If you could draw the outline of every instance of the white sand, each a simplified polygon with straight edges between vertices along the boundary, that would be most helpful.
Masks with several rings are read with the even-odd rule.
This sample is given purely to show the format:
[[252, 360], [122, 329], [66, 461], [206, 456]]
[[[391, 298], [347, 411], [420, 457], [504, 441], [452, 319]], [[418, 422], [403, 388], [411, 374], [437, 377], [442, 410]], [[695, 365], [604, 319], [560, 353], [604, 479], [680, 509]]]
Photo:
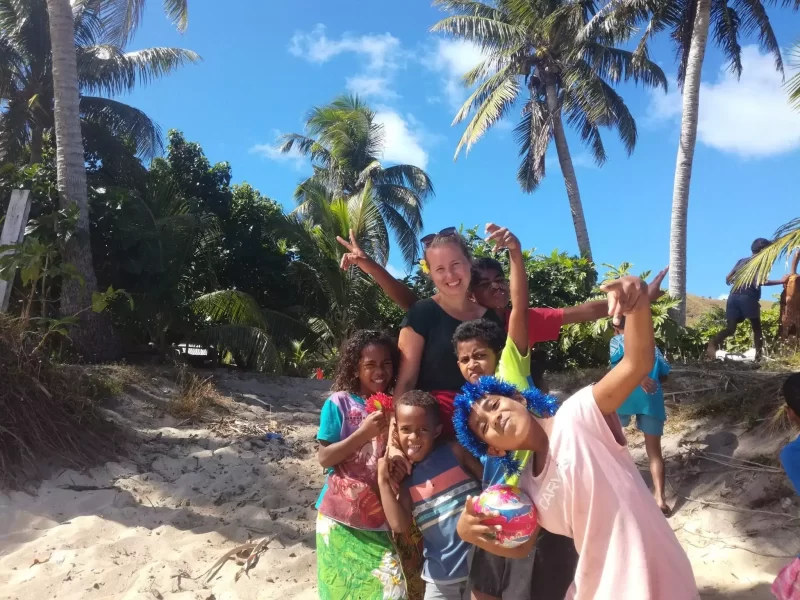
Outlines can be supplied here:
[[[113, 417], [143, 435], [147, 441], [134, 445], [129, 455], [137, 462], [122, 460], [83, 472], [62, 470], [35, 487], [35, 495], [19, 492], [0, 494], [0, 597], [24, 600], [143, 599], [315, 599], [314, 503], [324, 478], [315, 458], [314, 434], [329, 383], [307, 380], [275, 379], [219, 374], [218, 384], [222, 392], [259, 406], [236, 403], [236, 420], [285, 433], [284, 441], [262, 442], [251, 437], [221, 438], [208, 429], [182, 426], [146, 399], [169, 396], [173, 391], [168, 381], [148, 376], [142, 386], [150, 394], [127, 395], [113, 406]], [[767, 589], [778, 569], [800, 550], [797, 519], [792, 530], [788, 518], [756, 513], [740, 513], [684, 501], [671, 521], [691, 559], [705, 598], [771, 599]], [[781, 505], [782, 476], [727, 469], [706, 461], [670, 462], [670, 480], [680, 495], [741, 506], [757, 506], [765, 497], [778, 499], [757, 509], [800, 516], [800, 503], [785, 489]], [[677, 438], [700, 439], [719, 434], [696, 446], [723, 452], [733, 444], [736, 457], [765, 452], [761, 438], [704, 429], [673, 436], [666, 443], [667, 455], [686, 450], [677, 446]], [[274, 540], [248, 575], [234, 580], [241, 567], [230, 559], [210, 582], [200, 578], [223, 554], [250, 538], [256, 540], [273, 535]], [[642, 457], [641, 439], [631, 439], [635, 456]]]

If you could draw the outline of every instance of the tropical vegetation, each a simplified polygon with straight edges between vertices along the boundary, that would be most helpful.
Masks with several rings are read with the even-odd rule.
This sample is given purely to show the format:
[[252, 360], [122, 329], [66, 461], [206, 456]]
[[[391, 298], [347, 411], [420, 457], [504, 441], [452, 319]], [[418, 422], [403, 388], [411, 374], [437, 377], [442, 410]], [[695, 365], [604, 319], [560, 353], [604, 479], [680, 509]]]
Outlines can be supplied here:
[[[280, 150], [306, 157], [313, 173], [297, 186], [291, 212], [246, 183], [234, 186], [229, 162], [210, 163], [202, 147], [173, 129], [163, 141], [159, 127], [146, 114], [116, 97], [199, 60], [192, 51], [175, 48], [126, 49], [143, 14], [144, 0], [0, 0], [0, 213], [4, 215], [11, 189], [31, 189], [33, 201], [24, 243], [0, 249], [0, 277], [14, 277], [11, 312], [25, 330], [39, 332], [36, 350], [53, 359], [101, 360], [125, 354], [166, 357], [189, 345], [207, 349], [215, 360], [244, 369], [306, 376], [319, 369], [329, 374], [342, 341], [356, 328], [398, 329], [403, 313], [360, 270], [339, 268], [345, 250], [336, 240], [353, 232], [362, 249], [383, 265], [396, 245], [411, 274], [404, 280], [422, 298], [434, 293], [430, 280], [416, 265], [425, 204], [435, 196], [431, 177], [417, 165], [392, 164], [384, 159], [385, 132], [375, 111], [357, 96], [341, 96], [308, 112], [303, 133], [282, 136]], [[553, 140], [573, 215], [580, 254], [524, 252], [532, 305], [566, 307], [598, 297], [598, 279], [565, 130], [572, 127], [600, 165], [607, 159], [601, 128], [614, 129], [628, 153], [633, 151], [638, 135], [636, 123], [616, 87], [627, 80], [666, 89], [666, 76], [648, 54], [652, 35], [670, 29], [679, 54], [679, 82], [690, 97], [706, 0], [676, 6], [665, 0], [615, 0], [602, 8], [591, 2], [438, 0], [436, 4], [451, 13], [433, 29], [481, 46], [485, 59], [463, 78], [474, 89], [455, 119], [468, 122], [455, 153], [469, 150], [487, 130], [519, 109], [516, 136], [522, 159], [517, 178], [525, 191], [533, 192], [545, 176], [545, 153]], [[759, 34], [763, 47], [781, 59], [765, 14], [757, 0], [744, 6], [711, 5], [712, 31], [738, 74], [741, 70], [737, 35]], [[566, 327], [560, 340], [540, 347], [541, 360], [551, 369], [602, 365], [607, 360], [608, 321]], [[667, 313], [680, 307], [680, 295], [664, 298], [653, 308], [659, 341], [673, 357], [698, 357], [708, 336], [720, 325], [720, 314], [709, 315], [697, 328], [684, 328]], [[800, 245], [796, 219], [778, 230], [776, 243], [753, 260], [741, 277], [765, 277], [772, 265]], [[186, 27], [186, 1], [166, 0], [166, 13], [179, 29]], [[476, 257], [494, 253], [473, 228], [463, 230]], [[637, 24], [648, 22], [644, 35], [632, 49], [625, 47]], [[631, 272], [631, 265], [604, 265], [606, 278]], [[798, 98], [795, 79], [786, 84], [790, 98]], [[729, 341], [732, 349], [744, 343], [740, 336]]]
[[[348, 221], [362, 248], [382, 264], [389, 258], [389, 233], [393, 233], [407, 265], [413, 265], [418, 259], [418, 239], [423, 228], [422, 212], [425, 201], [434, 194], [432, 182], [425, 171], [414, 165], [401, 164], [384, 167], [381, 162], [384, 146], [383, 126], [376, 122], [376, 113], [355, 96], [341, 96], [328, 105], [312, 109], [307, 118], [305, 134], [287, 134], [281, 138], [281, 152], [288, 153], [294, 151], [308, 157], [312, 161], [313, 175], [299, 185], [295, 193], [298, 214], [311, 224], [323, 224], [329, 229], [332, 225], [331, 218], [342, 218]], [[347, 236], [347, 228], [340, 234]]]
[[479, 45], [487, 57], [464, 76], [464, 84], [475, 89], [455, 116], [453, 124], [470, 119], [456, 150], [456, 157], [463, 148], [466, 152], [494, 125], [510, 114], [521, 99], [520, 116], [515, 132], [522, 160], [516, 176], [524, 192], [533, 192], [545, 177], [545, 158], [550, 142], [554, 140], [581, 255], [592, 260], [591, 246], [578, 184], [563, 121], [574, 128], [598, 165], [602, 165], [608, 157], [599, 131], [604, 127], [616, 130], [627, 153], [633, 153], [638, 134], [635, 121], [623, 99], [613, 88], [618, 82], [631, 80], [667, 90], [667, 80], [660, 67], [646, 56], [616, 47], [628, 31], [623, 27], [612, 30], [593, 29], [591, 36], [583, 35], [590, 21], [598, 12], [594, 0], [535, 2], [502, 0], [489, 4], [473, 0], [437, 0], [433, 3], [454, 14], [435, 24], [432, 29]]

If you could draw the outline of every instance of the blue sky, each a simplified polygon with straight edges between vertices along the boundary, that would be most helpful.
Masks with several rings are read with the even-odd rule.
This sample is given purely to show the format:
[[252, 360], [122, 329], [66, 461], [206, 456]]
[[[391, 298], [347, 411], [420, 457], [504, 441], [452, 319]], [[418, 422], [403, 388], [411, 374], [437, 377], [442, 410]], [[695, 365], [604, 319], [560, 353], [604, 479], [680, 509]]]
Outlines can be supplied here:
[[[177, 35], [163, 16], [160, 2], [150, 2], [145, 22], [131, 47], [178, 46], [197, 51], [205, 60], [137, 91], [125, 100], [144, 110], [164, 128], [181, 129], [189, 140], [200, 142], [210, 160], [231, 162], [235, 182], [246, 181], [290, 210], [294, 186], [311, 170], [305, 161], [277, 154], [273, 146], [279, 133], [302, 131], [303, 117], [312, 106], [324, 104], [345, 91], [357, 92], [373, 106], [386, 130], [385, 162], [409, 162], [427, 169], [437, 192], [424, 211], [426, 232], [452, 225], [494, 222], [510, 227], [526, 246], [547, 254], [554, 249], [578, 251], [565, 191], [553, 148], [548, 159], [546, 180], [533, 195], [522, 193], [515, 179], [518, 157], [512, 129], [518, 113], [486, 135], [468, 154], [452, 158], [464, 125], [451, 126], [452, 119], [466, 92], [459, 85], [459, 76], [481, 58], [477, 49], [427, 32], [443, 14], [424, 1], [372, 4], [347, 0], [327, 3], [305, 0], [286, 3], [240, 0], [225, 4], [192, 2], [188, 32]], [[692, 181], [688, 233], [688, 291], [713, 298], [728, 292], [723, 278], [755, 237], [770, 237], [778, 226], [797, 216], [798, 162], [800, 158], [800, 113], [791, 112], [772, 62], [745, 38], [743, 54], [744, 74], [739, 82], [725, 71], [719, 51], [709, 46], [704, 67], [699, 134]], [[620, 90], [637, 121], [639, 138], [634, 154], [628, 158], [611, 130], [603, 134], [610, 160], [599, 169], [573, 135], [570, 140], [595, 258], [598, 263], [633, 262], [635, 271], [656, 270], [668, 264], [670, 218], [681, 100], [673, 84], [668, 94], [626, 85]], [[800, 15], [774, 10], [770, 13], [780, 45], [787, 47], [800, 38]], [[672, 78], [675, 72], [672, 50], [664, 36], [653, 47], [652, 56]], [[393, 271], [405, 270], [398, 251], [389, 258]]]

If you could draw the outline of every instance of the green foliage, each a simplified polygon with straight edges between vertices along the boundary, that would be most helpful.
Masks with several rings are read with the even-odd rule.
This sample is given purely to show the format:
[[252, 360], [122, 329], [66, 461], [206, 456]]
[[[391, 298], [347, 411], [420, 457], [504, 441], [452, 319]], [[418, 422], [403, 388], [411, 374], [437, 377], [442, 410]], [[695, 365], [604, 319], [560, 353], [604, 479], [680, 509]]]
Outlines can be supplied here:
[[[123, 0], [81, 0], [74, 3], [75, 37], [79, 85], [81, 94], [80, 106], [84, 146], [89, 160], [118, 160], [121, 156], [151, 158], [162, 151], [161, 131], [142, 111], [109, 97], [132, 91], [137, 84], [145, 84], [168, 74], [185, 64], [197, 62], [200, 57], [191, 51], [175, 48], [152, 48], [129, 52], [124, 51], [125, 40], [114, 34], [114, 11], [108, 7]], [[46, 0], [0, 2], [0, 133], [0, 157], [11, 162], [40, 162], [45, 133], [54, 127], [54, 102], [52, 76], [52, 60]]]

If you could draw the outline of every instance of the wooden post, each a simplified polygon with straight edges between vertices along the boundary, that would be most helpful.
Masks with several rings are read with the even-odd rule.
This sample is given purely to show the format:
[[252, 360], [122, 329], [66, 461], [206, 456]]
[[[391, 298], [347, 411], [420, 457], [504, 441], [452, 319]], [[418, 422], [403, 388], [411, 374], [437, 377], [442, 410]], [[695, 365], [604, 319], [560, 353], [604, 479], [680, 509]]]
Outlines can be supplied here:
[[[0, 246], [20, 244], [23, 240], [25, 228], [27, 225], [31, 204], [30, 192], [26, 190], [12, 190], [8, 209], [0, 238]], [[14, 276], [12, 275], [10, 280], [0, 280], [0, 312], [6, 312], [8, 305], [13, 284]]]

